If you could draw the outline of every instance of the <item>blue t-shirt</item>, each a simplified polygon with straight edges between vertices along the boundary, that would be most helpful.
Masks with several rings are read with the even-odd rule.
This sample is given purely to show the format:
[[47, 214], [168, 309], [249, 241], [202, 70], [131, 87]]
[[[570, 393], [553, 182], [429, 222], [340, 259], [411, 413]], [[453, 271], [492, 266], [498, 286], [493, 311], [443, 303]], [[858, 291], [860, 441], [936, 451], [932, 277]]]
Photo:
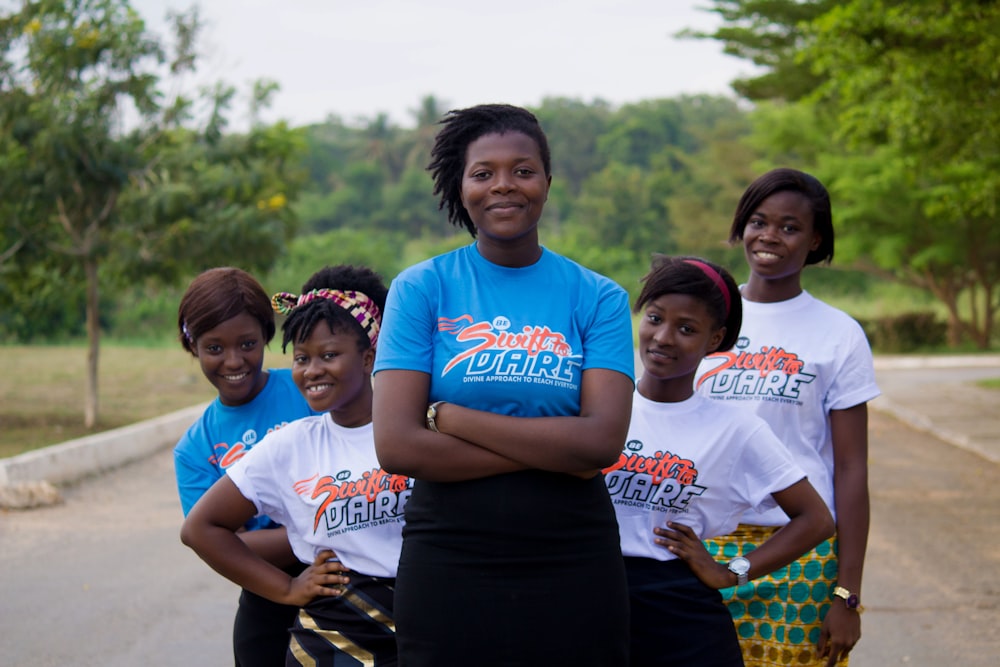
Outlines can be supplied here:
[[634, 378], [634, 354], [627, 292], [611, 280], [544, 248], [540, 259], [531, 266], [516, 268], [498, 266], [483, 258], [473, 244], [409, 267], [393, 281], [388, 295], [374, 372], [390, 369], [423, 371], [431, 375], [429, 401], [445, 400], [471, 408], [516, 416], [562, 416], [579, 414], [582, 371], [593, 367], [614, 370]]
[[[185, 517], [197, 501], [211, 485], [225, 474], [226, 469], [238, 460], [267, 434], [299, 418], [315, 414], [293, 382], [290, 369], [271, 369], [265, 386], [253, 400], [241, 406], [226, 406], [217, 398], [208, 406], [203, 414], [187, 431], [174, 448], [175, 473], [183, 512]], [[267, 516], [253, 518], [246, 526], [248, 530], [275, 526]]]
[[[500, 267], [483, 258], [474, 244], [412, 266], [400, 274], [390, 286], [375, 364], [376, 372], [389, 369], [410, 370], [431, 374], [429, 400], [443, 400], [476, 409], [521, 417], [579, 415], [582, 376], [584, 369], [605, 368], [633, 377], [634, 357], [627, 293], [614, 282], [546, 249], [535, 265], [519, 268]], [[468, 567], [488, 562], [565, 564], [600, 553], [620, 559], [617, 525], [606, 487], [599, 476], [585, 481], [567, 474], [536, 470], [525, 470], [459, 482], [439, 483], [416, 479], [406, 509], [405, 541], [410, 545], [408, 562], [462, 563]], [[430, 552], [418, 551], [416, 544], [430, 545]]]

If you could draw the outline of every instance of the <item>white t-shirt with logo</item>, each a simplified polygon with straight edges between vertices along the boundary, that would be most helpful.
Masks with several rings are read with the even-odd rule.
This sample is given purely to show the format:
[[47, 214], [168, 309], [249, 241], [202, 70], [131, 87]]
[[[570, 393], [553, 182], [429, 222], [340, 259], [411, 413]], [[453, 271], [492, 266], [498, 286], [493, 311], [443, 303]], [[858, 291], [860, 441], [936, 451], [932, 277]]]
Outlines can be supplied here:
[[226, 472], [243, 495], [254, 504], [259, 514], [266, 514], [287, 528], [290, 545], [299, 561], [311, 564], [318, 552], [332, 548], [346, 567], [359, 573], [379, 577], [395, 577], [401, 547], [405, 505], [411, 492], [411, 480], [405, 476], [386, 473], [379, 464], [375, 454], [371, 424], [356, 428], [345, 428], [334, 423], [329, 413], [298, 420], [270, 434]]
[[[835, 517], [833, 486], [833, 448], [829, 414], [831, 410], [847, 409], [871, 400], [880, 394], [875, 381], [872, 353], [861, 326], [847, 314], [820, 301], [804, 291], [792, 299], [775, 303], [762, 303], [742, 300], [743, 320], [739, 338], [733, 350], [708, 356], [699, 367], [696, 385], [701, 394], [753, 413], [763, 418], [805, 471]], [[747, 513], [741, 521], [752, 525], [781, 526], [789, 520], [778, 507], [763, 513]]]
[[784, 490], [804, 478], [805, 474], [762, 420], [743, 411], [735, 410], [697, 394], [680, 403], [662, 403], [649, 400], [636, 391], [634, 395], [631, 421], [625, 446], [618, 462], [604, 471], [606, 483], [618, 518], [623, 555], [650, 558], [663, 561], [677, 557], [654, 541], [653, 529], [672, 521], [688, 526], [702, 539], [731, 533], [746, 509], [777, 507], [771, 494]]

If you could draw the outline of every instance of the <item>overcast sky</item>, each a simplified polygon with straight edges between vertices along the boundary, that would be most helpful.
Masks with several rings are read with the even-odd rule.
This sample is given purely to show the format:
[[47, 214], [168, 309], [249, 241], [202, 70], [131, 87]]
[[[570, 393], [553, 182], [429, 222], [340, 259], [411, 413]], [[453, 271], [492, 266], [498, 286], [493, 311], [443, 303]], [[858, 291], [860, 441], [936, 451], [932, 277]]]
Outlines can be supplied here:
[[[528, 0], [524, 2], [474, 2], [459, 0], [203, 0], [200, 8], [206, 27], [201, 44], [204, 78], [222, 79], [245, 90], [254, 78], [270, 78], [282, 85], [266, 120], [285, 119], [296, 125], [318, 122], [335, 113], [348, 122], [386, 112], [396, 124], [412, 126], [411, 111], [425, 95], [434, 94], [446, 110], [490, 101], [535, 106], [548, 96], [574, 97], [589, 102], [600, 97], [614, 105], [687, 93], [732, 94], [728, 82], [752, 71], [750, 64], [723, 54], [717, 41], [674, 38], [682, 28], [711, 29], [719, 23], [715, 14], [703, 10], [705, 0]], [[132, 0], [151, 28], [162, 33], [167, 8], [186, 9], [190, 0]]]

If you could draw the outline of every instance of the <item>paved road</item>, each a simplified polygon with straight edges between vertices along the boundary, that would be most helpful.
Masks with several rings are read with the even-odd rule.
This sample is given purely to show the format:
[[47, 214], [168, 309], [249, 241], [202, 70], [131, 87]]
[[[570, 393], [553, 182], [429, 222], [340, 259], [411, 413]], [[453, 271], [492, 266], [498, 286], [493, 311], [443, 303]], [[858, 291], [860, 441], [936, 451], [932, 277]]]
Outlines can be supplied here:
[[[64, 505], [25, 512], [0, 512], [0, 665], [7, 667], [39, 667], [73, 665], [77, 667], [172, 666], [195, 667], [231, 664], [229, 636], [238, 590], [212, 572], [176, 539], [180, 520], [169, 452], [164, 452], [65, 490]], [[851, 663], [853, 667], [962, 665], [966, 667], [994, 667], [1000, 654], [1000, 477], [997, 464], [976, 453], [912, 428], [883, 413], [874, 412], [871, 419], [872, 527], [864, 593], [864, 635]], [[1000, 413], [1000, 399], [991, 414]]]

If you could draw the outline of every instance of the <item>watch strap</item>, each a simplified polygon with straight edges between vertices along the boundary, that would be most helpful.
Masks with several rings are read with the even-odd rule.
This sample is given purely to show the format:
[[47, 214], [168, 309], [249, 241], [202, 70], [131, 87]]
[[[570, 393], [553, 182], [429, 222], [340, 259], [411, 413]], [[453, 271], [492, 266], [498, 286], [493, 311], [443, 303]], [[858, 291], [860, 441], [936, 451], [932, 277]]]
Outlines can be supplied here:
[[838, 585], [833, 588], [832, 595], [835, 597], [841, 598], [847, 608], [857, 611], [859, 614], [864, 612], [864, 607], [860, 604], [859, 597], [844, 587]]

